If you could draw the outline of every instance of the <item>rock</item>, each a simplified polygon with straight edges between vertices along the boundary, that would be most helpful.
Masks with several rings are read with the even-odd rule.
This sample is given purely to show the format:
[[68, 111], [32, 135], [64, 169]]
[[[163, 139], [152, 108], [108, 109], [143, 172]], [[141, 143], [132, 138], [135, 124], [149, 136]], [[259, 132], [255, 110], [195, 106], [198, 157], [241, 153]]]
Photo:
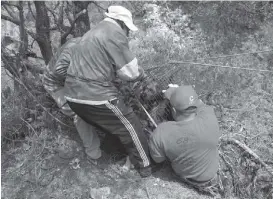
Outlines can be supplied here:
[[122, 197], [121, 196], [117, 194], [114, 198], [115, 199], [122, 199]]
[[75, 157], [77, 152], [76, 151], [77, 147], [78, 149], [78, 143], [75, 141], [65, 137], [59, 136], [57, 141], [58, 145], [58, 149], [57, 150], [60, 157], [64, 159], [71, 159]]
[[101, 188], [97, 188], [99, 189], [93, 188], [91, 188], [90, 193], [92, 199], [104, 199], [108, 198], [109, 194], [110, 196], [111, 191], [109, 187], [103, 187]]

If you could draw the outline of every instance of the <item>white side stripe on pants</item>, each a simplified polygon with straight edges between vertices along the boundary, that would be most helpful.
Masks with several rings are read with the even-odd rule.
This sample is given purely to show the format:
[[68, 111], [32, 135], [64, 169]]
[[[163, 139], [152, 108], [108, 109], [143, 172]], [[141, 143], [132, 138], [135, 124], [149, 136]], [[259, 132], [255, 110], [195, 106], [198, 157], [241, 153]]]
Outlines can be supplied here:
[[141, 157], [142, 158], [144, 167], [149, 166], [149, 161], [147, 156], [141, 144], [136, 132], [135, 131], [133, 127], [130, 122], [126, 119], [120, 110], [115, 106], [108, 102], [108, 103], [105, 104], [109, 109], [113, 111], [115, 115], [119, 118], [129, 132], [132, 138]]

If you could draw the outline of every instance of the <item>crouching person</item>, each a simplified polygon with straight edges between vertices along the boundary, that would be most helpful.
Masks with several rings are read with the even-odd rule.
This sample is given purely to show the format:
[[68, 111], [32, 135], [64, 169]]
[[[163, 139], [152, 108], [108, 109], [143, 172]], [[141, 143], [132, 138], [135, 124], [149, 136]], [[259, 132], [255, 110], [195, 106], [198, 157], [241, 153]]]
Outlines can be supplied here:
[[69, 50], [76, 45], [80, 40], [80, 38], [74, 38], [69, 40], [62, 46], [61, 46], [53, 56], [46, 68], [44, 73], [43, 84], [45, 89], [51, 96], [55, 101], [62, 112], [64, 114], [71, 117], [74, 117], [74, 123], [77, 130], [82, 140], [87, 156], [92, 159], [95, 160], [101, 157], [100, 142], [99, 138], [93, 126], [87, 123], [79, 117], [71, 110], [64, 97], [64, 85], [67, 74], [67, 72], [70, 62]]
[[149, 142], [151, 156], [155, 162], [160, 163], [166, 160], [169, 160], [176, 175], [183, 181], [192, 185], [200, 191], [208, 192], [213, 194], [216, 189], [218, 165], [219, 165], [218, 144], [220, 133], [217, 119], [214, 112], [213, 108], [205, 105], [202, 101], [198, 99], [198, 95], [191, 86], [178, 86], [176, 87], [171, 87], [165, 91], [164, 96], [169, 99], [173, 110], [174, 121], [165, 122], [160, 124], [151, 135]]

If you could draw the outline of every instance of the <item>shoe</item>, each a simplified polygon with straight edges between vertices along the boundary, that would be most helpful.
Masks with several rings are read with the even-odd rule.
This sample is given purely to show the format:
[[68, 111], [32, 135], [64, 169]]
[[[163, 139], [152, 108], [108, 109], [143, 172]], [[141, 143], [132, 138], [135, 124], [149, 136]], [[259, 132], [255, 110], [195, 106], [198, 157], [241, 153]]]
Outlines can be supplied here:
[[139, 168], [139, 173], [141, 177], [146, 178], [144, 177], [148, 177], [152, 174], [152, 170], [150, 166], [146, 167]]
[[[88, 156], [87, 155], [87, 160], [89, 163], [97, 166], [98, 164], [98, 159], [93, 159]], [[99, 159], [100, 159], [100, 158], [99, 157]]]
[[156, 163], [153, 161], [151, 161], [151, 167], [152, 173], [154, 173], [161, 170], [162, 169], [163, 169], [169, 166], [171, 164], [169, 162], [165, 161], [161, 163]]

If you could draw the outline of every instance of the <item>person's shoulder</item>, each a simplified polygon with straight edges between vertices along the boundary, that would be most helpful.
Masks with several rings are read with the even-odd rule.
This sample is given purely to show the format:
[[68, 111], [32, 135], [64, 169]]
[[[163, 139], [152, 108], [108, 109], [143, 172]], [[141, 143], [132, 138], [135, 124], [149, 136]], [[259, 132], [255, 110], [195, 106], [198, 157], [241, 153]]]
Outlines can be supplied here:
[[[118, 25], [113, 23], [113, 22], [102, 20], [104, 21], [102, 21], [97, 25], [95, 29], [102, 30], [104, 32], [106, 29], [107, 31], [105, 33], [109, 36], [113, 35], [113, 34], [125, 36], [126, 38], [126, 36], [122, 29]], [[112, 34], [109, 34], [110, 33]]]
[[201, 104], [200, 102], [200, 105], [197, 110], [198, 110], [198, 113], [204, 113], [205, 114], [210, 113], [214, 113], [214, 111], [213, 107], [208, 105], [204, 103], [200, 100]]
[[199, 108], [198, 109], [197, 114], [197, 118], [199, 118], [203, 120], [215, 120], [213, 121], [217, 122], [217, 119], [213, 106], [206, 105], [204, 104], [205, 105]]
[[164, 135], [164, 132], [169, 131], [176, 125], [176, 122], [174, 121], [166, 121], [168, 122], [164, 122], [158, 125], [155, 131], [156, 133], [161, 134], [163, 133]]
[[101, 41], [105, 41], [107, 45], [108, 44], [112, 43], [119, 44], [124, 43], [124, 44], [128, 43], [128, 39], [123, 30], [115, 24], [111, 22], [107, 21], [102, 21], [95, 27], [92, 33], [93, 37], [97, 38], [97, 40]]

